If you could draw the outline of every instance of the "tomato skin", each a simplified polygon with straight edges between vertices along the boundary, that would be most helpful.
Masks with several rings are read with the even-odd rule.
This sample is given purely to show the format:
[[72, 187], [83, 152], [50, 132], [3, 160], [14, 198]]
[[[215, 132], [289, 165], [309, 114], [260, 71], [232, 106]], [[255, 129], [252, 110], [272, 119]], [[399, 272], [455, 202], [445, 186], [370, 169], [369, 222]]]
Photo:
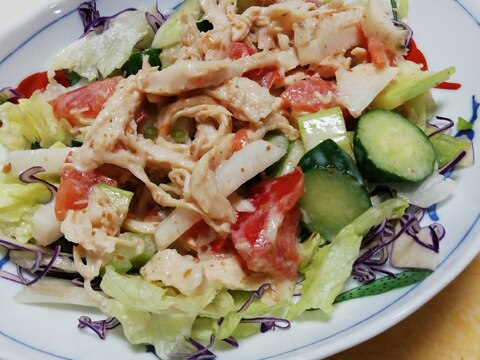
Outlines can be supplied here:
[[244, 146], [248, 144], [250, 141], [247, 130], [246, 128], [240, 128], [235, 134], [232, 145], [233, 151], [237, 151], [241, 150]]
[[95, 170], [87, 172], [81, 172], [73, 168], [67, 168], [66, 170], [62, 170], [60, 174], [60, 179], [61, 181], [57, 191], [55, 202], [55, 213], [57, 220], [62, 221], [64, 220], [68, 210], [79, 210], [83, 209], [87, 206], [90, 189], [96, 184], [103, 183], [113, 186], [117, 186], [117, 182]]
[[310, 78], [308, 79], [298, 81], [291, 85], [281, 94], [281, 98], [288, 103], [294, 112], [308, 112], [310, 113], [319, 111], [325, 109], [331, 108], [339, 104], [333, 95], [332, 99], [326, 103], [320, 98], [328, 96], [328, 92], [335, 94], [336, 83], [332, 81], [327, 81], [320, 78]]
[[281, 78], [280, 72], [279, 72], [278, 68], [272, 66], [268, 66], [263, 68], [249, 71], [243, 75], [251, 80], [255, 81], [263, 87], [270, 89], [273, 85], [276, 80]]
[[412, 38], [410, 41], [409, 50], [406, 56], [405, 55], [405, 59], [422, 65], [422, 70], [428, 70], [428, 67], [426, 59], [424, 55], [417, 46], [415, 41]]
[[[275, 81], [281, 77], [280, 73], [276, 67], [270, 66], [264, 68], [251, 70], [244, 73], [244, 76], [258, 83], [263, 87], [270, 89]], [[255, 50], [250, 47], [244, 43], [240, 42], [232, 42], [229, 46], [228, 53], [228, 57], [233, 60], [239, 59], [245, 56], [249, 56], [255, 54]]]
[[[46, 71], [32, 74], [27, 77], [20, 82], [16, 89], [18, 91], [26, 98], [30, 98], [34, 91], [39, 90], [44, 91], [49, 83], [48, 74]], [[54, 79], [60, 84], [66, 87], [71, 85], [66, 72], [62, 70], [56, 70], [55, 72]]]
[[383, 68], [389, 65], [389, 61], [387, 53], [385, 48], [382, 42], [375, 38], [368, 38], [368, 51], [370, 55], [372, 62], [376, 68]]
[[255, 52], [255, 50], [251, 48], [247, 45], [245, 43], [239, 42], [231, 42], [229, 46], [228, 53], [228, 57], [233, 60], [236, 60], [241, 58], [241, 57], [253, 55]]
[[[411, 38], [408, 52], [404, 59], [423, 65], [421, 69], [425, 71], [428, 70], [428, 64], [426, 58], [422, 52], [417, 46], [414, 40]], [[449, 82], [445, 81], [434, 87], [438, 89], [453, 90], [458, 90], [461, 86], [461, 84], [454, 82]]]
[[[253, 188], [249, 199], [255, 208], [254, 212], [239, 213], [236, 222], [232, 227], [231, 235], [233, 243], [239, 254], [244, 260], [250, 270], [257, 272], [264, 272], [285, 277], [291, 280], [295, 279], [301, 258], [298, 250], [296, 237], [297, 229], [300, 218], [300, 213], [297, 203], [303, 192], [303, 173], [298, 167], [295, 171], [278, 178], [268, 179]], [[277, 227], [272, 229], [272, 224], [276, 224]], [[276, 236], [272, 239], [272, 235]]]
[[54, 115], [57, 119], [65, 118], [73, 127], [82, 119], [94, 119], [101, 110], [104, 104], [113, 93], [115, 90], [118, 83], [122, 78], [118, 76], [100, 81], [93, 82], [79, 88], [63, 94], [54, 99], [49, 102], [53, 109]]

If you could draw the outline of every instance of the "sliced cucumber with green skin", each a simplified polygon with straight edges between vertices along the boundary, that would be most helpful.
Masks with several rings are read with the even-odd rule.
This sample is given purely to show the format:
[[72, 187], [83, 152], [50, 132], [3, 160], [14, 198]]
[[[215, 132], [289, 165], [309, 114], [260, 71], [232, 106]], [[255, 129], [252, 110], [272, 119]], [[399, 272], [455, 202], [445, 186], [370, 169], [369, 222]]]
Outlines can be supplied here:
[[325, 240], [330, 240], [343, 228], [368, 209], [371, 205], [369, 194], [361, 176], [352, 158], [332, 140], [327, 139], [305, 154], [299, 163], [304, 173], [304, 193], [300, 200], [300, 206], [304, 215], [303, 220], [310, 231], [320, 233]]
[[336, 142], [331, 139], [326, 139], [304, 155], [300, 161], [299, 164], [303, 171], [306, 172], [313, 168], [328, 169], [335, 169], [341, 172], [346, 173], [356, 179], [359, 183], [363, 184], [363, 178], [351, 156], [342, 149]]
[[431, 142], [424, 132], [414, 124], [399, 114], [392, 111], [376, 109], [366, 113], [360, 117], [354, 136], [354, 153], [358, 168], [365, 179], [375, 182], [420, 182], [433, 173], [436, 157], [436, 153]]
[[152, 42], [151, 48], [159, 48], [161, 49], [172, 46], [180, 42], [181, 33], [183, 24], [182, 17], [184, 14], [192, 17], [196, 20], [200, 19], [203, 13], [199, 0], [186, 0], [181, 4], [179, 5], [169, 17], [167, 21], [159, 28]]
[[279, 147], [287, 151], [287, 150], [289, 146], [289, 141], [286, 136], [282, 133], [277, 131], [271, 131], [266, 134], [265, 135], [263, 139], [266, 141], [270, 142]]
[[273, 165], [268, 169], [267, 174], [272, 177], [279, 177], [288, 173], [292, 172], [296, 167], [303, 156], [305, 152], [303, 144], [301, 140], [297, 139], [289, 143], [288, 148], [286, 153], [278, 162]]

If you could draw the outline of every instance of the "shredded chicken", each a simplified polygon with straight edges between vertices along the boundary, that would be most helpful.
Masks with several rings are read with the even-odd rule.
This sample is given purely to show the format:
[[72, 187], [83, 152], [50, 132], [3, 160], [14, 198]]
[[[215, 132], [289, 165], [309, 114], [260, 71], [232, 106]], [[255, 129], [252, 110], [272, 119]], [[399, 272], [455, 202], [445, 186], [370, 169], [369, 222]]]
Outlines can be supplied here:
[[221, 102], [224, 106], [230, 110], [237, 119], [254, 122], [257, 123], [268, 116], [272, 112], [275, 99], [266, 88], [262, 87], [256, 82], [244, 77], [236, 77], [215, 88], [206, 90], [207, 94]]
[[[281, 132], [289, 141], [299, 137], [295, 116], [281, 93], [288, 87], [316, 76], [335, 82], [335, 87], [322, 97], [322, 104], [333, 102], [357, 117], [396, 75], [397, 68], [390, 65], [378, 70], [371, 62], [364, 35], [382, 42], [392, 59], [404, 51], [405, 32], [392, 24], [386, 0], [368, 1], [366, 7], [347, 5], [336, 0], [322, 7], [323, 2], [298, 0], [278, 1], [265, 0], [261, 6], [250, 6], [242, 14], [236, 12], [236, 0], [200, 0], [204, 20], [209, 20], [212, 30], [200, 31], [194, 18], [185, 16], [179, 43], [162, 51], [163, 69], [151, 68], [145, 60], [142, 69], [136, 74], [120, 81], [116, 90], [92, 123], [83, 124], [84, 144], [71, 157], [71, 162], [63, 166], [86, 172], [98, 169], [105, 165], [114, 165], [125, 170], [125, 183], [133, 178], [141, 190], [136, 191], [136, 205], [152, 204], [161, 211], [148, 219], [148, 209], [136, 212], [128, 218], [98, 188], [93, 188], [85, 210], [70, 210], [60, 227], [66, 238], [76, 245], [74, 252], [76, 268], [89, 283], [121, 246], [137, 246], [135, 253], [141, 252], [140, 244], [127, 244], [121, 235], [121, 229], [154, 235], [158, 253], [142, 268], [141, 273], [147, 280], [173, 287], [185, 295], [198, 294], [208, 284], [215, 283], [221, 288], [252, 290], [268, 280], [276, 289], [271, 297], [277, 300], [294, 289], [291, 281], [265, 278], [266, 274], [245, 271], [236, 257], [225, 254], [220, 258], [211, 254], [210, 243], [218, 237], [226, 238], [237, 217], [237, 211], [250, 212], [255, 209], [238, 188], [276, 162], [285, 154], [285, 150], [263, 140], [269, 131]], [[208, 235], [196, 237], [187, 231], [202, 220], [210, 227]], [[153, 135], [145, 136], [145, 126], [137, 117], [138, 113], [147, 110], [150, 114], [147, 124], [154, 129]], [[271, 240], [277, 237], [279, 218], [270, 220], [270, 227], [264, 231]], [[246, 143], [238, 148], [237, 135], [240, 129], [247, 135]], [[366, 78], [374, 83], [370, 92], [360, 90]], [[232, 44], [244, 49], [241, 54], [230, 54]], [[180, 140], [174, 135], [177, 130], [183, 135]]]
[[273, 66], [279, 68], [284, 72], [295, 68], [298, 64], [298, 60], [294, 51], [291, 50], [287, 51], [265, 51], [235, 60], [226, 59], [222, 60], [204, 61], [178, 61], [169, 67], [159, 72], [152, 69], [145, 69], [141, 71], [138, 80], [140, 89], [145, 92], [154, 94], [171, 96], [192, 90], [207, 87], [218, 86], [231, 79], [239, 76], [248, 71]]

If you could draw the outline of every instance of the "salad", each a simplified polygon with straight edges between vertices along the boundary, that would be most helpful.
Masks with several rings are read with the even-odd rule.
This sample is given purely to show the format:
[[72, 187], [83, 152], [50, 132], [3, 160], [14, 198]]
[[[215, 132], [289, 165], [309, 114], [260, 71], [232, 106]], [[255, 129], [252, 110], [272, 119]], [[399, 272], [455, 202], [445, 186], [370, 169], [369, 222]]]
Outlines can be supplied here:
[[[101, 16], [94, 1], [82, 3], [78, 10], [85, 29], [79, 39], [54, 56], [50, 70], [29, 76], [15, 88], [3, 88], [0, 97], [0, 142], [8, 151], [0, 177], [0, 243], [8, 252], [8, 260], [17, 265], [18, 273], [1, 270], [0, 276], [25, 285], [17, 296], [19, 302], [60, 302], [99, 308], [107, 319], [79, 318], [79, 328], [90, 328], [104, 339], [107, 330], [120, 324], [127, 340], [134, 344], [150, 344], [159, 358], [209, 358], [213, 343], [224, 342], [235, 348], [243, 336], [294, 326], [296, 318], [312, 308], [331, 315], [335, 302], [375, 294], [422, 280], [435, 269], [445, 229], [437, 222], [421, 221], [427, 212], [434, 219], [434, 205], [450, 196], [456, 183], [447, 176], [455, 167], [472, 165], [473, 153], [470, 139], [449, 134], [454, 121], [441, 117], [431, 120], [435, 105], [430, 91], [433, 87], [456, 88], [459, 84], [446, 82], [456, 69], [428, 70], [406, 21], [408, 2], [377, 0], [307, 2], [296, 0], [279, 2], [188, 0], [166, 15], [153, 6], [145, 9], [128, 8], [114, 15]], [[471, 130], [472, 123], [459, 118], [457, 128]], [[352, 277], [362, 285], [348, 289]]]

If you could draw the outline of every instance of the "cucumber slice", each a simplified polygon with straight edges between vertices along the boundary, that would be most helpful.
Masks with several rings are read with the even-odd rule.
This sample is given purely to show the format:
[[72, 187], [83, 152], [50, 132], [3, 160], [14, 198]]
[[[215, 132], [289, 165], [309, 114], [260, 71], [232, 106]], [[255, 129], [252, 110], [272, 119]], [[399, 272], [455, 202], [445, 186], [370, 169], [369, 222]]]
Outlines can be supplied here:
[[289, 143], [288, 148], [286, 153], [276, 164], [272, 165], [271, 170], [267, 171], [267, 174], [272, 177], [279, 177], [288, 173], [292, 172], [296, 167], [303, 156], [305, 152], [304, 147], [302, 141], [297, 139]]
[[331, 240], [338, 232], [366, 210], [372, 206], [369, 195], [360, 173], [356, 167], [352, 158], [336, 143], [332, 139], [327, 139], [305, 154], [300, 161], [299, 164], [304, 172], [304, 194], [300, 200], [300, 204], [304, 217], [304, 222], [310, 231], [319, 233], [327, 240]]
[[332, 139], [336, 142], [346, 151], [350, 154], [352, 153], [351, 144], [348, 137], [342, 111], [338, 106], [330, 109], [324, 110], [314, 113], [301, 116], [297, 119], [303, 143], [306, 151], [309, 151], [321, 142], [327, 139]]
[[357, 168], [354, 161], [336, 142], [331, 139], [327, 139], [305, 154], [300, 161], [299, 164], [304, 172], [306, 172], [313, 168], [328, 169], [335, 169], [338, 171], [346, 173], [356, 179], [359, 183], [364, 184], [363, 179], [361, 174]]
[[326, 169], [312, 168], [304, 174], [304, 194], [300, 200], [300, 206], [303, 211], [305, 224], [310, 231], [320, 233], [322, 237], [328, 240], [332, 240], [339, 231], [372, 206], [369, 196], [364, 185], [360, 183], [353, 177], [347, 173], [337, 171], [333, 168]]
[[287, 151], [287, 150], [289, 146], [289, 141], [283, 133], [276, 131], [271, 131], [264, 135], [264, 140], [270, 142], [279, 147]]
[[156, 33], [151, 46], [153, 48], [159, 48], [161, 49], [170, 47], [180, 42], [181, 33], [183, 24], [182, 17], [184, 14], [192, 17], [196, 20], [199, 20], [203, 13], [199, 0], [186, 0], [176, 8], [165, 23], [160, 27]]
[[399, 114], [391, 111], [376, 109], [362, 115], [357, 125], [354, 137], [354, 153], [358, 168], [366, 179], [376, 182], [420, 182], [433, 173], [436, 158], [436, 154], [431, 142], [422, 130]]

